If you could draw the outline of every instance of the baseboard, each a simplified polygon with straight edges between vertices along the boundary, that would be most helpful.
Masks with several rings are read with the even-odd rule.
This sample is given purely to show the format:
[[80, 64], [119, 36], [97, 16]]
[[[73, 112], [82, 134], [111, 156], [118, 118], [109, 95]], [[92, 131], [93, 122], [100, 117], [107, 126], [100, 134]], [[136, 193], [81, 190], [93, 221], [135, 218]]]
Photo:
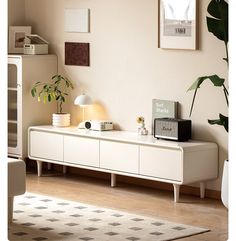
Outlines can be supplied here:
[[[173, 186], [172, 184], [155, 181], [138, 178], [131, 177], [127, 176], [118, 175], [117, 180], [119, 182], [135, 185], [153, 188], [155, 189], [173, 191]], [[110, 175], [111, 174], [102, 172], [84, 169], [72, 167], [68, 167], [67, 170], [68, 173], [73, 174], [89, 177], [92, 177], [101, 179], [106, 180], [110, 180]], [[198, 196], [199, 198], [200, 189], [197, 187], [195, 187], [183, 185], [182, 187], [181, 185], [180, 193], [189, 195]], [[216, 190], [206, 189], [205, 197], [209, 198], [216, 199], [221, 199], [221, 192]], [[32, 168], [32, 167], [36, 169], [36, 162], [31, 160], [27, 160], [27, 166]], [[62, 172], [62, 167], [63, 166], [54, 164], [53, 166], [53, 170]], [[43, 163], [43, 169], [47, 169], [47, 163]]]

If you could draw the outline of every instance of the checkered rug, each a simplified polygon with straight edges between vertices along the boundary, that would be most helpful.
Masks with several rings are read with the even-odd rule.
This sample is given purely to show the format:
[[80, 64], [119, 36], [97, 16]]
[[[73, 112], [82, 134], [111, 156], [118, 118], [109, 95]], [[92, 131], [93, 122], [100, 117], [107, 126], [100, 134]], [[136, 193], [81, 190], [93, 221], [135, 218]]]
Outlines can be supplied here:
[[90, 205], [82, 203], [74, 202], [31, 193], [26, 193], [25, 195], [17, 196], [14, 201], [14, 217], [13, 222], [9, 227], [9, 241], [27, 241], [31, 240], [38, 241], [48, 240], [53, 241], [112, 241], [158, 241], [173, 240], [209, 231], [209, 230], [201, 228], [170, 222], [163, 220], [119, 211]]

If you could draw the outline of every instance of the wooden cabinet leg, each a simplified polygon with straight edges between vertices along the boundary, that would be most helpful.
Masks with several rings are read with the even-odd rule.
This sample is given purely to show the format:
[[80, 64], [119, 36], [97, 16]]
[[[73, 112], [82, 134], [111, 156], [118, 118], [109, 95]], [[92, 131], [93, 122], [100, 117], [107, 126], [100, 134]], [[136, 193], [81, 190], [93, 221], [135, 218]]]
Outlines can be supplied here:
[[42, 163], [44, 162], [37, 160], [37, 172], [39, 177], [43, 176], [42, 175]]
[[63, 174], [65, 175], [67, 172], [67, 166], [64, 166], [63, 164]]
[[174, 190], [174, 202], [177, 202], [175, 203], [179, 202], [179, 197], [180, 185], [178, 184], [173, 184]]
[[200, 182], [200, 198], [205, 198], [205, 182]]
[[47, 169], [50, 170], [52, 169], [52, 163], [47, 163]]
[[116, 185], [116, 174], [112, 173], [111, 174], [111, 187], [115, 187]]

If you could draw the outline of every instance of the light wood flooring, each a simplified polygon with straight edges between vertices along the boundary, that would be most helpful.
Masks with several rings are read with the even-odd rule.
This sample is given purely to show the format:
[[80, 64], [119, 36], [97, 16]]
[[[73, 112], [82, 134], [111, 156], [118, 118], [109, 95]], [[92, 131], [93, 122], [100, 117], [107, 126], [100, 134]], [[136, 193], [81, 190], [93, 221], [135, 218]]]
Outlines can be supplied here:
[[154, 189], [146, 187], [142, 187], [118, 182], [118, 186], [111, 189], [109, 181], [94, 178], [68, 174], [64, 176], [62, 174], [48, 171], [49, 172], [44, 172], [42, 177], [37, 177], [36, 173], [32, 172], [27, 172], [27, 191], [30, 192], [52, 196], [69, 200], [82, 202], [90, 204], [148, 216], [161, 218], [176, 222], [208, 228], [212, 231], [178, 240], [179, 241], [195, 241], [199, 240], [204, 241], [223, 241], [227, 240], [227, 211], [221, 203], [221, 201], [212, 199], [201, 199], [194, 196], [180, 195], [180, 203], [173, 203], [173, 192]]

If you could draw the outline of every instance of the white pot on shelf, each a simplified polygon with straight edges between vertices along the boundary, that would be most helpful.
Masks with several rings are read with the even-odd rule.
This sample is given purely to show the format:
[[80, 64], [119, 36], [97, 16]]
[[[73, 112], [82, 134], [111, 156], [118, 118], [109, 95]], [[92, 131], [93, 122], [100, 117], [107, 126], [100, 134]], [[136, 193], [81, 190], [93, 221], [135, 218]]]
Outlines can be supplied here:
[[228, 208], [228, 167], [229, 163], [228, 160], [225, 160], [223, 170], [222, 182], [221, 187], [221, 199], [225, 207]]
[[53, 113], [52, 118], [52, 125], [58, 127], [65, 127], [70, 126], [70, 114], [68, 113]]

